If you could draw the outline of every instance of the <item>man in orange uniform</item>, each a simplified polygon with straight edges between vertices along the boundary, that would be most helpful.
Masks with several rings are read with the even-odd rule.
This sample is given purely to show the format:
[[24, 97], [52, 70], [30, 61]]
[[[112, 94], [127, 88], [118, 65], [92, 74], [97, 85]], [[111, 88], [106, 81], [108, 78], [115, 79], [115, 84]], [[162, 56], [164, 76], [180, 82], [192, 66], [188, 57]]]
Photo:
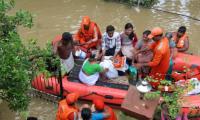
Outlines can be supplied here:
[[165, 79], [165, 77], [167, 73], [169, 66], [170, 58], [170, 54], [169, 43], [167, 38], [163, 36], [163, 30], [161, 28], [157, 27], [153, 28], [150, 35], [148, 36], [149, 38], [154, 40], [154, 42], [155, 43], [151, 44], [150, 49], [154, 50], [153, 51], [153, 60], [147, 63], [139, 63], [134, 65], [138, 68], [140, 68], [142, 66], [147, 66], [151, 67], [151, 69], [150, 76], [154, 79], [156, 79], [156, 81], [150, 82], [153, 87], [155, 88], [159, 85], [160, 81], [161, 80]]
[[96, 111], [92, 113], [92, 118], [95, 119], [95, 114], [104, 113], [104, 118], [103, 116], [104, 120], [117, 120], [117, 118], [112, 108], [108, 106], [105, 105], [103, 100], [99, 99], [95, 99], [93, 102], [94, 106]]
[[71, 93], [67, 95], [66, 99], [60, 101], [59, 103], [58, 110], [56, 116], [56, 120], [78, 120], [78, 109], [75, 105], [75, 103], [78, 99], [79, 95], [76, 93]]
[[93, 49], [97, 49], [101, 43], [101, 40], [102, 36], [99, 28], [96, 23], [90, 20], [89, 16], [84, 16], [82, 20], [81, 26], [79, 30], [75, 36], [75, 40], [77, 40], [82, 47], [83, 48], [87, 49], [85, 50]]
[[188, 37], [186, 33], [186, 27], [184, 26], [180, 26], [182, 27], [179, 27], [178, 31], [173, 33], [173, 37], [172, 38], [176, 44], [176, 48], [178, 49], [178, 52], [184, 52], [188, 50], [189, 48], [189, 41]]

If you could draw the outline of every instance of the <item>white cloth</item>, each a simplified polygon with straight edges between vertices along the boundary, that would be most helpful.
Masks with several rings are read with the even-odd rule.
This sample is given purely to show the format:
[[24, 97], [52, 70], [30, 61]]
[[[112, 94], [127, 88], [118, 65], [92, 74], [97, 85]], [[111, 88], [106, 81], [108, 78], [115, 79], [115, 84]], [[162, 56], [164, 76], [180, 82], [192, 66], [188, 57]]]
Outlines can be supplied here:
[[198, 94], [200, 93], [200, 83], [198, 79], [196, 78], [191, 78], [190, 81], [190, 85], [191, 83], [194, 87], [194, 89], [193, 89], [186, 94], [186, 96], [188, 96]]
[[97, 81], [99, 77], [99, 73], [94, 73], [96, 74], [92, 75], [89, 76], [82, 72], [82, 69], [79, 73], [79, 77], [80, 81], [84, 83], [84, 84], [91, 85], [91, 86], [96, 84]]
[[114, 67], [111, 60], [105, 59], [100, 63], [100, 67], [101, 65], [104, 69], [107, 68], [109, 69], [108, 72], [105, 73], [106, 77], [110, 78], [108, 79], [117, 78], [118, 76], [118, 72], [117, 71]]
[[75, 52], [75, 56], [80, 57], [78, 58], [85, 59], [86, 57], [86, 53], [81, 50], [79, 50]]
[[61, 65], [61, 69], [63, 74], [70, 72], [74, 66], [74, 60], [72, 52], [71, 51], [69, 58], [65, 59], [60, 59]]

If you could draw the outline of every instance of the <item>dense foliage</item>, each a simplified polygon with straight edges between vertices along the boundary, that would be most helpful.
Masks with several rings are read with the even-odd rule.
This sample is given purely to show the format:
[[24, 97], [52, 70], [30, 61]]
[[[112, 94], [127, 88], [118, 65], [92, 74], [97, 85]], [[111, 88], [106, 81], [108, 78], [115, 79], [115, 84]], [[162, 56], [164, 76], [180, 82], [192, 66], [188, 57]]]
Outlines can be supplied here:
[[[9, 104], [10, 109], [17, 111], [22, 111], [27, 109], [29, 101], [29, 97], [27, 96], [27, 92], [30, 87], [30, 82], [33, 78], [34, 75], [40, 72], [46, 72], [45, 61], [50, 55], [51, 57], [51, 52], [50, 47], [48, 47], [44, 49], [40, 49], [36, 44], [35, 40], [31, 40], [28, 45], [25, 46], [22, 42], [20, 36], [17, 31], [17, 27], [21, 25], [25, 27], [31, 28], [33, 24], [32, 21], [32, 17], [30, 13], [25, 11], [19, 10], [21, 11], [16, 12], [15, 15], [9, 15], [7, 14], [9, 10], [11, 10], [14, 6], [14, 0], [0, 0], [0, 57], [0, 94], [0, 99], [2, 99], [8, 102]], [[38, 56], [48, 56], [46, 57], [41, 57], [43, 58], [38, 57], [38, 59], [32, 59]]]

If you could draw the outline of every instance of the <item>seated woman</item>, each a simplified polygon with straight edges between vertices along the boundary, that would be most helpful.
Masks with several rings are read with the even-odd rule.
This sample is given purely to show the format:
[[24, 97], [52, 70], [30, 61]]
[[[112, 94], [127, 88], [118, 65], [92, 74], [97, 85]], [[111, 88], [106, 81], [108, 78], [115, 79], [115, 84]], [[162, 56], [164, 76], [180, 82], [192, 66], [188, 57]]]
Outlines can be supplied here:
[[132, 24], [131, 23], [127, 23], [125, 26], [125, 30], [120, 34], [121, 40], [121, 51], [123, 55], [127, 57], [127, 62], [130, 66], [131, 64], [131, 63], [133, 56], [133, 51], [136, 44], [138, 40], [136, 34], [134, 32], [133, 28], [134, 28]]
[[[135, 47], [135, 52], [133, 60], [134, 58], [134, 60], [133, 65], [134, 63], [134, 62], [139, 63], [143, 63], [150, 62], [152, 60], [153, 56], [153, 52], [149, 50], [146, 51], [145, 49], [148, 48], [149, 45], [153, 43], [153, 41], [152, 40], [148, 38], [148, 35], [152, 32], [149, 30], [147, 30], [143, 32], [143, 36], [142, 40], [138, 41]], [[146, 75], [150, 72], [150, 68], [148, 67], [142, 67], [140, 71], [141, 72], [145, 75]]]
[[98, 64], [96, 58], [95, 60], [94, 56], [91, 56], [91, 57], [85, 60], [82, 67], [81, 71], [79, 73], [79, 77], [80, 81], [88, 85], [95, 85], [97, 81], [99, 78], [99, 73], [107, 72], [108, 70], [106, 67], [105, 69]]

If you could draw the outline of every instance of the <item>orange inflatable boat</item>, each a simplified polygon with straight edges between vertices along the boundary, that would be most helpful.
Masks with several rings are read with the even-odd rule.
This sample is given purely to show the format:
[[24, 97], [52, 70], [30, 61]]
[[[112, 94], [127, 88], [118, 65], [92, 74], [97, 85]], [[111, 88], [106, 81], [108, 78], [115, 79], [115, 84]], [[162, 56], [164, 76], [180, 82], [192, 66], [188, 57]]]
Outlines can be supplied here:
[[[68, 77], [64, 77], [62, 80], [63, 88], [63, 95], [66, 96], [67, 94], [72, 92], [76, 92], [80, 94], [80, 98], [84, 100], [93, 100], [99, 98], [104, 99], [104, 101], [108, 103], [117, 105], [121, 105], [121, 104], [127, 93], [128, 87], [128, 85], [122, 84], [110, 83], [102, 81], [96, 82], [98, 83], [94, 86], [89, 86], [79, 82], [80, 81], [74, 80], [69, 80]], [[36, 89], [43, 92], [55, 95], [60, 95], [60, 85], [58, 79], [54, 77], [51, 77], [47, 79], [45, 79], [44, 75], [38, 75], [32, 82], [32, 86]]]

